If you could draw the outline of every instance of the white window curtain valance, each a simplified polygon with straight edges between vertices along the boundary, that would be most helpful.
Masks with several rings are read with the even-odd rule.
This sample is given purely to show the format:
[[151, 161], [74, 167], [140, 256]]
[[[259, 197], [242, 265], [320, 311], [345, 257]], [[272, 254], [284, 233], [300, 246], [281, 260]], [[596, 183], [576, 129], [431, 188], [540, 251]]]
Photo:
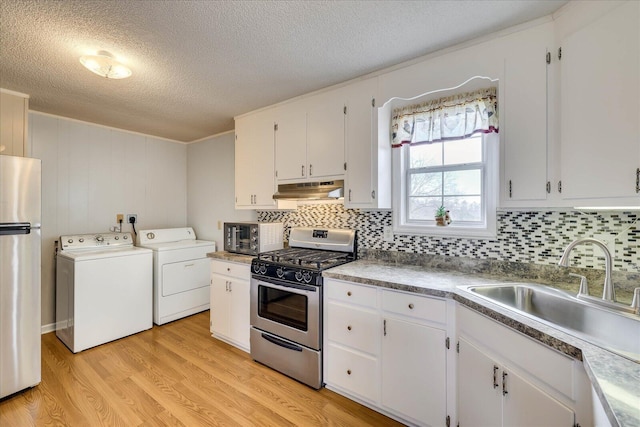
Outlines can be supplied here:
[[477, 133], [497, 133], [499, 127], [496, 88], [492, 87], [476, 91], [433, 100], [422, 104], [395, 109], [392, 115], [392, 147], [399, 147], [405, 144], [418, 144], [465, 138]]

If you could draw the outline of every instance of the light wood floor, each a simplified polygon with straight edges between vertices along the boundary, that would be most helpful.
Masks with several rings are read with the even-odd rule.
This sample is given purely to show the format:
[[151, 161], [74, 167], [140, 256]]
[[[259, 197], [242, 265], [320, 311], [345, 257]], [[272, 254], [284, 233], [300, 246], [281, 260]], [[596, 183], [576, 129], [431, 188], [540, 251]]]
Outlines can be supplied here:
[[63, 425], [68, 426], [176, 426], [243, 425], [302, 426], [323, 425], [362, 426], [391, 426], [400, 424], [326, 389], [316, 391], [253, 361], [248, 354], [211, 337], [209, 333], [209, 311], [161, 326], [155, 326], [150, 330], [73, 355], [52, 333], [42, 335], [42, 381], [40, 385], [0, 402], [0, 427], [10, 427]]

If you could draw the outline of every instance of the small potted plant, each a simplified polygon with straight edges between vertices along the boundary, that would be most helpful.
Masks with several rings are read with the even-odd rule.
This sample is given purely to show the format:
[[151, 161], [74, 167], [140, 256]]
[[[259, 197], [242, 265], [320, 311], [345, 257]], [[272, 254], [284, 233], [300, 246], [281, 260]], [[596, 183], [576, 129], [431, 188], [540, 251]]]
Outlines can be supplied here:
[[451, 223], [451, 219], [449, 213], [449, 212], [444, 206], [440, 206], [436, 211], [435, 215], [436, 225], [439, 226], [446, 226]]

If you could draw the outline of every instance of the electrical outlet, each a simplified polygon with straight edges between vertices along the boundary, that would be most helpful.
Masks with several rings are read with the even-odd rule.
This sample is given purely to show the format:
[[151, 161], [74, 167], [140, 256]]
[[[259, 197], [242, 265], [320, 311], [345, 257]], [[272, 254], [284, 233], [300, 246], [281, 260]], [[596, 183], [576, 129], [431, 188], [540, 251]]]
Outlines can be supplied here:
[[614, 236], [610, 234], [594, 234], [593, 237], [594, 238], [601, 241], [606, 245], [610, 252], [613, 259], [614, 257], [615, 260], [615, 236]]
[[124, 219], [124, 215], [122, 214], [117, 214], [117, 218], [116, 222], [119, 223], [123, 221]]
[[137, 214], [127, 214], [127, 223], [133, 223], [133, 224], [137, 223]]
[[220, 221], [217, 221], [217, 229], [220, 230], [222, 229], [222, 221], [218, 220]]
[[383, 229], [383, 241], [388, 242], [393, 242], [394, 240], [393, 230], [391, 226], [384, 226]]

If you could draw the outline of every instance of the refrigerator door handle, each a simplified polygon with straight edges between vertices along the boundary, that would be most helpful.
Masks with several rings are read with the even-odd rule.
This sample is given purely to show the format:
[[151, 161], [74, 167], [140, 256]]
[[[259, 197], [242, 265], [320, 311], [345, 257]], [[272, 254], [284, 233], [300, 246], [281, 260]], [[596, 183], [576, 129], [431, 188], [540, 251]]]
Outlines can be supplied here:
[[23, 235], [30, 234], [32, 228], [30, 223], [0, 223], [0, 235]]

